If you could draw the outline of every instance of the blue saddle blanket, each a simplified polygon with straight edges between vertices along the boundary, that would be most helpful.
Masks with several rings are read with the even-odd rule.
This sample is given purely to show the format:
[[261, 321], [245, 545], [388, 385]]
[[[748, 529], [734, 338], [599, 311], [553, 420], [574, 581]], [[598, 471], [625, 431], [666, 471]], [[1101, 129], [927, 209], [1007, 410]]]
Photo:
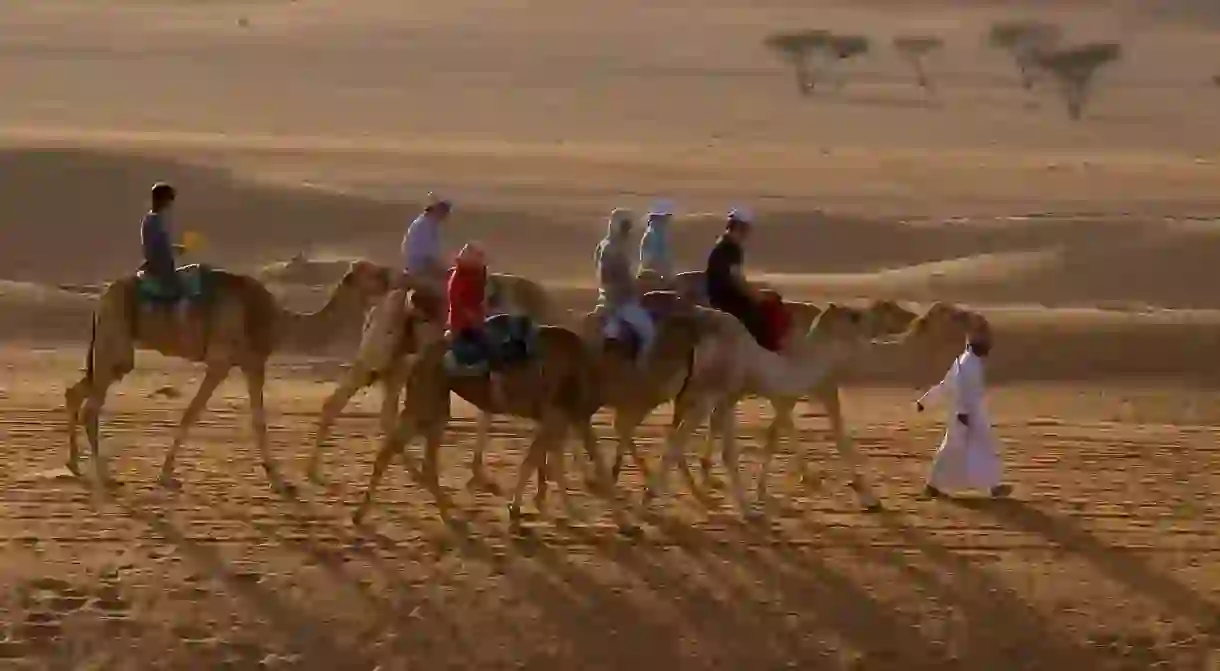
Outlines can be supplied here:
[[467, 331], [453, 335], [445, 360], [447, 370], [454, 375], [482, 375], [493, 369], [498, 369], [529, 360], [533, 357], [536, 345], [538, 326], [527, 316], [503, 314], [498, 314], [485, 319], [483, 331]]
[[210, 295], [212, 269], [199, 263], [176, 268], [175, 275], [179, 286], [169, 286], [159, 278], [141, 270], [137, 272], [137, 293], [140, 299], [149, 302], [172, 302], [185, 298], [193, 302], [206, 300]]

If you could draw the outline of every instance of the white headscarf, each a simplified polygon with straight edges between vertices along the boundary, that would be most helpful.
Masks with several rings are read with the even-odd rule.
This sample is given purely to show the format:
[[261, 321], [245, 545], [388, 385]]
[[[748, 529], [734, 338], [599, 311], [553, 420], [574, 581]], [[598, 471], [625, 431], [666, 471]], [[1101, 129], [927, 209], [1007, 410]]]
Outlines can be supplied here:
[[597, 250], [597, 260], [599, 264], [602, 257], [608, 254], [627, 254], [627, 237], [624, 233], [631, 227], [634, 216], [630, 210], [622, 208], [616, 208], [611, 213], [607, 223], [606, 234], [599, 244]]

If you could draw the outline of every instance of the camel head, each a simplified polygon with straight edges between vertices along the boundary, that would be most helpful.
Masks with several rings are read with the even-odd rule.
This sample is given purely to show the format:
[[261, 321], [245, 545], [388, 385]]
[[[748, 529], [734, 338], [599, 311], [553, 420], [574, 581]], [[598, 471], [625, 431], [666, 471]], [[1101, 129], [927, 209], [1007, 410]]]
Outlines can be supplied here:
[[878, 300], [869, 305], [865, 312], [870, 338], [879, 338], [904, 333], [920, 315], [903, 307], [893, 300]]
[[357, 260], [352, 262], [340, 283], [341, 287], [349, 290], [353, 290], [360, 295], [367, 305], [371, 303], [389, 291], [391, 283], [391, 274], [389, 268], [366, 260]]
[[958, 348], [964, 345], [968, 337], [991, 339], [992, 330], [987, 319], [981, 314], [952, 304], [937, 302], [913, 321], [902, 337], [903, 340], [912, 340], [930, 345]]

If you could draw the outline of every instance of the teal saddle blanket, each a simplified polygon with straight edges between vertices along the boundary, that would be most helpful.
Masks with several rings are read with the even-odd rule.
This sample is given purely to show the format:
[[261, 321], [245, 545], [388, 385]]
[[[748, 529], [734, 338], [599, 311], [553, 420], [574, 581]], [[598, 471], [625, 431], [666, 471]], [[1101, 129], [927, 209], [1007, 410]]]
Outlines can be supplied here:
[[215, 270], [199, 263], [176, 268], [175, 274], [179, 287], [168, 285], [160, 279], [142, 270], [137, 272], [137, 295], [143, 301], [154, 303], [175, 301], [184, 298], [194, 302], [203, 302], [211, 297], [215, 283]]
[[536, 349], [538, 326], [528, 316], [503, 314], [498, 314], [485, 319], [483, 331], [454, 334], [445, 358], [446, 369], [454, 375], [482, 375], [493, 369], [498, 369], [529, 360], [533, 357]]

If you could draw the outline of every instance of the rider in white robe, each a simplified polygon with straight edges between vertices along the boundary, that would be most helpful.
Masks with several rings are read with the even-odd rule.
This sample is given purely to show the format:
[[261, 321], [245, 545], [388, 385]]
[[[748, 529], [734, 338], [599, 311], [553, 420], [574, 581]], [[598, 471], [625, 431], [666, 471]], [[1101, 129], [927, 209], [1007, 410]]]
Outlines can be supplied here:
[[997, 497], [1006, 496], [1012, 489], [1002, 483], [1002, 464], [985, 405], [984, 360], [990, 350], [990, 335], [976, 333], [971, 336], [966, 349], [954, 362], [942, 381], [927, 391], [917, 402], [917, 409], [922, 412], [927, 405], [943, 401], [947, 411], [946, 429], [922, 495], [931, 498], [962, 490], [984, 490]]

